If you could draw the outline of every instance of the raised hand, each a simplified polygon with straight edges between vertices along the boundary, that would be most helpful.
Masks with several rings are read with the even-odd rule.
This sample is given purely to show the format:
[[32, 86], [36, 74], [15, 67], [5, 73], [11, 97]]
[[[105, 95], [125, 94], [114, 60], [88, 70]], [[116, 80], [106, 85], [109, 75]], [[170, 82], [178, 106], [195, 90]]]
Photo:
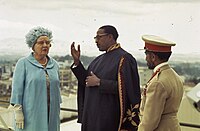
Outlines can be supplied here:
[[79, 64], [80, 58], [80, 51], [81, 53], [80, 49], [80, 45], [77, 46], [77, 50], [75, 47], [75, 43], [74, 41], [71, 45], [71, 54], [74, 60], [74, 64], [77, 65]]

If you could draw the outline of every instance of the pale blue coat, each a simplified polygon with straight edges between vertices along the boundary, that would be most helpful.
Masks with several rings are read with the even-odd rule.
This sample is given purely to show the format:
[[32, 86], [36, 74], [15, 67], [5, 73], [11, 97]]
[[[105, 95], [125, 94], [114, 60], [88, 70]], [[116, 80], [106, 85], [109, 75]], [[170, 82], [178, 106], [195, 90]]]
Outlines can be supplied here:
[[[17, 104], [21, 104], [23, 108], [23, 111], [25, 119], [25, 127], [23, 130], [21, 129], [15, 129], [16, 131], [60, 131], [60, 117], [59, 119], [60, 112], [60, 107], [61, 99], [60, 92], [59, 71], [59, 67], [57, 63], [53, 58], [49, 57], [48, 56], [49, 60], [47, 65], [45, 69], [40, 63], [39, 65], [38, 61], [33, 57], [33, 53], [32, 52], [29, 56], [19, 59], [16, 65], [14, 74], [13, 78], [12, 89], [12, 93], [10, 103]], [[50, 108], [49, 123], [48, 125], [47, 93], [45, 70], [47, 71], [49, 76], [50, 82]]]

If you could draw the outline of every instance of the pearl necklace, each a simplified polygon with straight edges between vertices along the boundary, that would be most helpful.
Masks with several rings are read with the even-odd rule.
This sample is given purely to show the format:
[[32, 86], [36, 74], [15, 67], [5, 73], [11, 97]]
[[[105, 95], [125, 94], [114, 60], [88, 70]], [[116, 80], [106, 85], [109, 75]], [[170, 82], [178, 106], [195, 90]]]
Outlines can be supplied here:
[[40, 65], [45, 66], [47, 63], [47, 58], [45, 56], [45, 63]]

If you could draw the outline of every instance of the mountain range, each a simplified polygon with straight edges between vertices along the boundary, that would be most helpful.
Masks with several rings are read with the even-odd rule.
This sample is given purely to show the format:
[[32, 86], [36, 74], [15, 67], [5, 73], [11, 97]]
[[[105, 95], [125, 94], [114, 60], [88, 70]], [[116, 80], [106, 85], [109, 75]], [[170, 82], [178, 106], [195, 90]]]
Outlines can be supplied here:
[[[28, 48], [28, 47], [23, 39], [15, 38], [8, 38], [6, 39], [0, 40], [1, 47], [0, 48], [0, 61], [5, 61], [14, 60], [20, 58], [20, 57], [28, 55], [32, 50]], [[55, 40], [55, 41], [51, 50], [50, 51], [49, 55], [54, 56], [64, 56], [70, 54], [70, 43], [67, 43], [63, 41]], [[171, 61], [178, 62], [200, 62], [200, 53], [194, 53], [184, 54], [184, 52], [180, 54], [173, 53], [170, 59]], [[96, 49], [94, 50], [88, 47], [82, 47], [84, 51], [83, 50], [82, 55], [89, 56], [95, 56], [99, 55], [99, 53], [98, 49]], [[145, 60], [145, 56], [143, 52], [139, 51], [128, 51], [131, 52], [134, 57], [138, 60]], [[54, 44], [55, 43], [57, 44]]]

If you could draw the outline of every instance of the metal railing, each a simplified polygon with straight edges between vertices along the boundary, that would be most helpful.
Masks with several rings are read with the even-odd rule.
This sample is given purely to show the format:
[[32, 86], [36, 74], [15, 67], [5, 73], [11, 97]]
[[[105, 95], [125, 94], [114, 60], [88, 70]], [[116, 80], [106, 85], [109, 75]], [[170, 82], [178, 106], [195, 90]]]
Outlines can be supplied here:
[[[8, 126], [4, 120], [1, 116], [0, 114], [0, 123], [1, 127], [0, 125], [0, 131], [14, 131], [9, 127]], [[7, 107], [5, 106], [9, 105], [9, 101], [1, 100], [0, 101], [1, 104], [0, 105], [2, 107]]]
[[192, 128], [196, 128], [200, 129], [200, 125], [187, 123], [180, 122], [180, 126], [188, 127]]
[[[9, 128], [6, 123], [1, 116], [0, 114], [0, 123], [1, 127], [0, 125], [0, 131], [13, 131], [13, 129]], [[72, 116], [68, 118], [64, 118], [61, 120], [61, 124], [62, 123], [76, 119], [77, 119], [77, 115], [73, 115], [75, 116]], [[61, 108], [62, 111], [75, 112], [75, 113], [78, 112], [76, 109], [65, 108]], [[7, 107], [5, 106], [9, 105], [9, 101], [1, 100], [0, 99], [0, 103], [2, 103], [0, 106], [2, 105], [2, 107]]]
[[[195, 128], [200, 129], [200, 125], [188, 123], [180, 122], [180, 126], [184, 127]], [[13, 131], [13, 130], [9, 128], [5, 122], [1, 117], [0, 115], [0, 121], [3, 125], [5, 128], [6, 129], [1, 129], [0, 127], [0, 131]], [[77, 116], [73, 116], [69, 118], [63, 118], [65, 119], [61, 120], [61, 123], [72, 120], [77, 119]], [[62, 111], [75, 112], [79, 112], [75, 109], [65, 108], [61, 108]], [[0, 102], [7, 104], [9, 104], [9, 102], [4, 100], [0, 100]]]

